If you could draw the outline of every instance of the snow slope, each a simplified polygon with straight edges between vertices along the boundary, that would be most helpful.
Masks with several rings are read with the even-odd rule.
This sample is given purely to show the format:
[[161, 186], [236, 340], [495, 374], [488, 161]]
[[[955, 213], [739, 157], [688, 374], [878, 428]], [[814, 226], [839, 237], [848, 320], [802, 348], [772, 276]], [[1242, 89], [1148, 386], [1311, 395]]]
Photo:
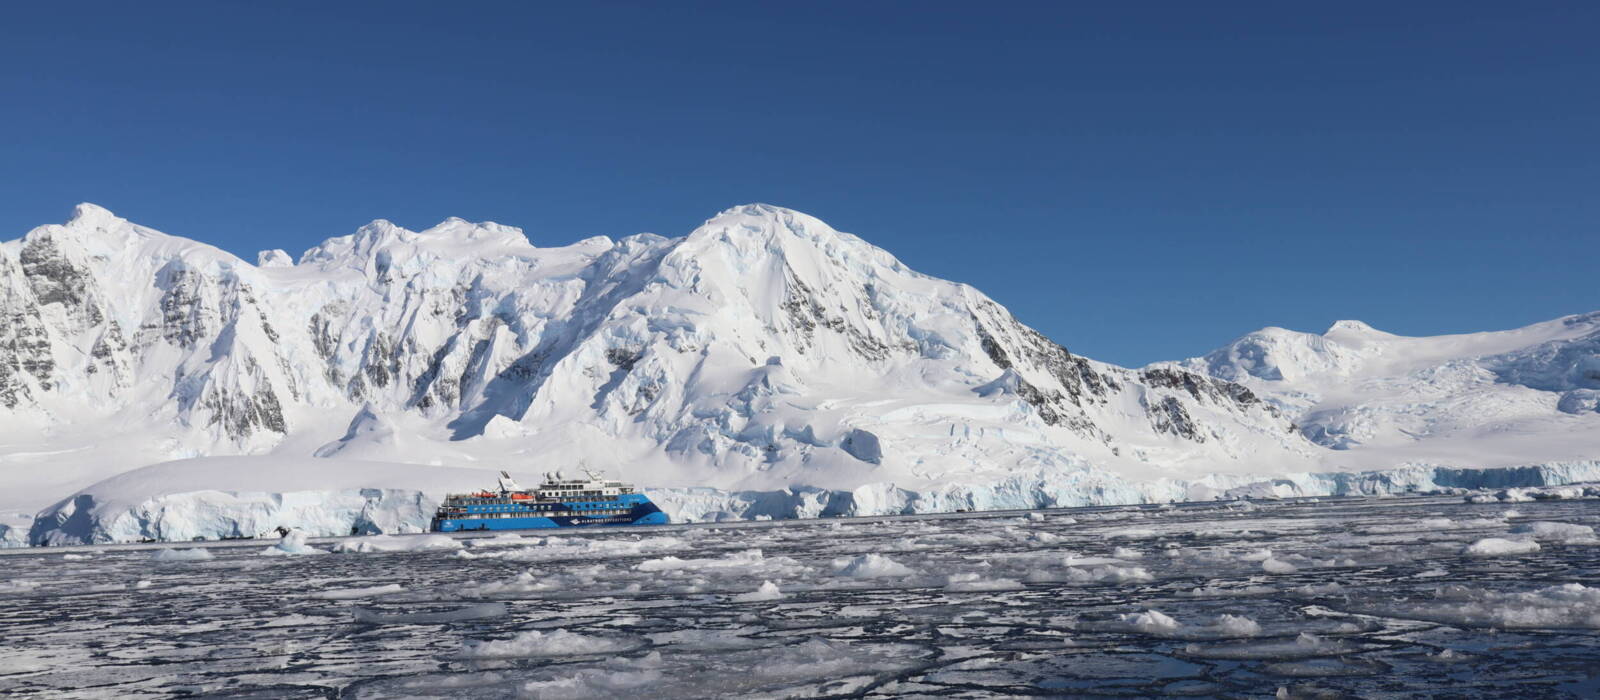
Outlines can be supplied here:
[[[587, 462], [653, 489], [686, 516], [801, 514], [1168, 500], [1293, 474], [1309, 485], [1330, 474], [1399, 468], [1507, 467], [1595, 458], [1596, 314], [1508, 332], [1431, 339], [1399, 338], [1346, 321], [1322, 336], [1266, 328], [1203, 358], [1130, 370], [1079, 357], [1024, 325], [972, 287], [914, 273], [888, 253], [805, 214], [763, 204], [730, 208], [680, 239], [646, 234], [541, 249], [514, 227], [452, 219], [417, 233], [380, 220], [316, 246], [293, 261], [282, 251], [263, 251], [254, 265], [210, 246], [149, 230], [85, 203], [70, 218], [0, 247], [0, 511], [46, 510], [33, 528], [35, 539], [238, 534], [275, 494], [320, 492], [344, 514], [316, 528], [363, 528], [364, 490], [408, 492], [410, 502], [487, 483], [469, 468], [537, 471]], [[228, 511], [209, 525], [150, 530], [180, 492], [196, 507]], [[411, 484], [424, 471], [450, 481]], [[318, 464], [329, 465], [329, 484], [315, 480]], [[240, 472], [268, 480], [241, 487]]]
[[1178, 366], [1241, 383], [1264, 397], [1295, 420], [1298, 431], [1311, 441], [1336, 451], [1322, 460], [1326, 464], [1358, 463], [1369, 468], [1409, 462], [1430, 462], [1491, 468], [1521, 463], [1595, 458], [1600, 430], [1600, 312], [1570, 316], [1509, 331], [1418, 338], [1392, 335], [1355, 321], [1340, 321], [1321, 336], [1275, 328], [1259, 330], [1203, 357], [1186, 361]]

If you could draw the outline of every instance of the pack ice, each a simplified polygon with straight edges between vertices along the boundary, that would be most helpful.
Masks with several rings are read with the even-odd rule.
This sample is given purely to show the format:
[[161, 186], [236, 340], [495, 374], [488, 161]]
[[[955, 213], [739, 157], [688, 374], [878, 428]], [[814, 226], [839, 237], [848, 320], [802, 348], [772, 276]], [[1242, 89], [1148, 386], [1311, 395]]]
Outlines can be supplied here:
[[759, 204], [730, 208], [681, 238], [642, 234], [539, 248], [515, 227], [451, 219], [419, 232], [378, 220], [299, 255], [267, 250], [253, 264], [216, 248], [137, 225], [85, 203], [64, 224], [41, 226], [0, 250], [0, 541], [10, 544], [254, 536], [284, 528], [319, 535], [419, 530], [443, 492], [492, 485], [493, 470], [509, 469], [524, 480], [583, 461], [640, 484], [677, 519], [796, 517], [1147, 502], [1251, 495], [1272, 496], [1545, 486], [1600, 479], [1600, 313], [1567, 317], [1511, 331], [1425, 338], [1401, 337], [1343, 320], [1320, 336], [1269, 327], [1200, 358], [1129, 369], [1083, 358], [1024, 325], [972, 287], [918, 274], [884, 251], [800, 212]]

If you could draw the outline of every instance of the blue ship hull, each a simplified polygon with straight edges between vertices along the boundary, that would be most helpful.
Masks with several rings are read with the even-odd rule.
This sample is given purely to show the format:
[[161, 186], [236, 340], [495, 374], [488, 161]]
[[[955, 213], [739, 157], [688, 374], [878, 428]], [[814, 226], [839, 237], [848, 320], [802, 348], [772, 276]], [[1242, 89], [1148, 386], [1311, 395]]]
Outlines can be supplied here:
[[443, 509], [432, 521], [430, 530], [434, 532], [462, 532], [608, 526], [661, 525], [670, 523], [668, 516], [641, 494], [629, 494], [621, 499], [608, 501], [497, 503], [459, 507], [448, 513]]

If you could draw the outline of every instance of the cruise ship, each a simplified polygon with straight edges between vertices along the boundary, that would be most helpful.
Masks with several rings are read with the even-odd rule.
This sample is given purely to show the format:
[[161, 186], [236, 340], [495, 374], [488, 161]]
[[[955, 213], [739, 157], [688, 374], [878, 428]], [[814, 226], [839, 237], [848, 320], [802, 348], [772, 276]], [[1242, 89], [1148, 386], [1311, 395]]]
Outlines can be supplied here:
[[432, 521], [430, 529], [435, 532], [450, 532], [535, 529], [569, 527], [668, 524], [669, 518], [643, 494], [624, 482], [605, 479], [600, 475], [585, 469], [586, 479], [567, 479], [559, 472], [547, 473], [543, 484], [534, 490], [524, 490], [504, 471], [500, 472], [499, 490], [447, 495]]

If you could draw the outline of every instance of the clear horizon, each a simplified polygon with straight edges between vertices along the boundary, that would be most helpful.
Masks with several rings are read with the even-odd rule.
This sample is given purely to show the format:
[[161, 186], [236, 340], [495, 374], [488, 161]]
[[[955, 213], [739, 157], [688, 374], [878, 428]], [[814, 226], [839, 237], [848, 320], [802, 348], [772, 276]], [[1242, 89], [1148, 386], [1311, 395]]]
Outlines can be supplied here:
[[84, 5], [14, 7], [0, 35], [0, 126], [11, 138], [0, 160], [0, 241], [64, 219], [83, 200], [150, 228], [212, 244], [252, 261], [258, 249], [300, 251], [380, 217], [417, 230], [451, 216], [518, 226], [539, 246], [648, 231], [676, 238], [726, 207], [758, 201], [800, 210], [886, 249], [917, 271], [973, 285], [1073, 352], [1129, 367], [1199, 355], [1264, 325], [1320, 333], [1335, 320], [1356, 319], [1403, 336], [1500, 330], [1600, 308], [1590, 260], [1600, 214], [1600, 161], [1599, 8], [1583, 4], [1293, 7], [1259, 3], [1209, 9], [1177, 3], [1113, 9], [1026, 4], [979, 8], [935, 3], [795, 6], [602, 4], [548, 9], [506, 3], [447, 9], [420, 3]]

